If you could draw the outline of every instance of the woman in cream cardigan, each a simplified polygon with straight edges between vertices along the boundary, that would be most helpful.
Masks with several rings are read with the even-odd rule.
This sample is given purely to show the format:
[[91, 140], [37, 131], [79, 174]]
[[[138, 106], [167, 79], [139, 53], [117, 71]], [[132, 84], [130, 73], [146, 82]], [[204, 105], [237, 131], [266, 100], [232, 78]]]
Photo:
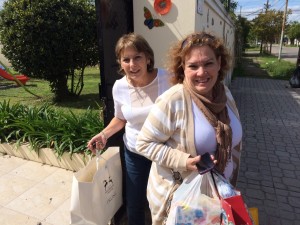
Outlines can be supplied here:
[[147, 196], [150, 206], [152, 217], [152, 224], [163, 224], [167, 216], [168, 207], [172, 194], [178, 186], [178, 180], [175, 175], [180, 174], [181, 178], [185, 178], [191, 171], [197, 170], [195, 163], [199, 162], [202, 154], [209, 152], [216, 161], [216, 167], [235, 187], [238, 174], [242, 135], [242, 128], [239, 118], [238, 111], [233, 98], [229, 90], [222, 82], [230, 66], [230, 57], [227, 50], [221, 40], [210, 34], [203, 32], [191, 34], [176, 44], [170, 49], [168, 69], [174, 76], [173, 82], [175, 85], [159, 97], [150, 112], [137, 139], [136, 149], [142, 155], [153, 161], [148, 182]]

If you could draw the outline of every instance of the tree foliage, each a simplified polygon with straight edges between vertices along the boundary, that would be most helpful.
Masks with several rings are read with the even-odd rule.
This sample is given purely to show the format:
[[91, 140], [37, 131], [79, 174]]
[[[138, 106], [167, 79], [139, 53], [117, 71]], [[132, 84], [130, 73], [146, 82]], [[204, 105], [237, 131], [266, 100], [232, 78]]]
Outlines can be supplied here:
[[273, 43], [274, 41], [279, 39], [281, 32], [282, 25], [283, 11], [270, 10], [264, 13], [260, 13], [253, 21], [253, 25], [252, 28], [255, 35], [256, 33], [257, 38], [264, 43]]
[[243, 50], [247, 47], [248, 39], [251, 27], [252, 27], [250, 21], [249, 21], [244, 17], [239, 16], [237, 17], [236, 26], [237, 34], [239, 34], [240, 35], [242, 40]]
[[[280, 40], [281, 33], [282, 29], [283, 17], [284, 13], [283, 11], [279, 11], [272, 9], [274, 10], [269, 10], [263, 13], [260, 13], [257, 17], [252, 20], [252, 28], [251, 33], [256, 36], [257, 40], [261, 41], [261, 48], [260, 53], [262, 53], [262, 47], [263, 43], [269, 43], [271, 44], [275, 42]], [[289, 13], [291, 12], [287, 12], [287, 18]], [[271, 48], [270, 51], [271, 53]]]
[[298, 39], [296, 40], [300, 41], [300, 23], [295, 21], [296, 22], [291, 23], [289, 26], [287, 33], [288, 37], [292, 40], [293, 43], [293, 40]]
[[234, 12], [237, 7], [238, 3], [238, 2], [230, 0], [220, 0], [222, 4], [223, 4], [227, 11], [232, 12]]
[[[98, 56], [95, 7], [89, 0], [8, 0], [4, 4], [3, 9], [0, 13], [0, 40], [3, 46], [3, 54], [8, 58], [15, 69], [31, 77], [40, 78], [48, 80], [52, 91], [55, 95], [55, 100], [62, 100], [67, 97], [80, 95], [83, 85], [83, 73], [86, 66], [92, 66], [98, 64]], [[73, 81], [68, 85], [68, 80]]]

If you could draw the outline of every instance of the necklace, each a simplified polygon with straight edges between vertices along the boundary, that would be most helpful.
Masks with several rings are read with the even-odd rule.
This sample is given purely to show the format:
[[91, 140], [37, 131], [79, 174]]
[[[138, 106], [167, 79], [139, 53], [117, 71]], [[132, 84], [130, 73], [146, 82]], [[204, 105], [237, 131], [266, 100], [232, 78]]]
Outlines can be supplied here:
[[142, 83], [137, 84], [137, 83], [126, 76], [126, 78], [130, 92], [131, 104], [136, 107], [143, 107], [143, 106], [148, 104], [149, 102], [149, 98], [151, 101], [151, 91], [149, 91], [149, 87], [148, 86], [153, 80], [156, 76], [155, 75], [157, 74], [149, 74], [150, 79], [145, 80], [145, 78]]
[[128, 78], [127, 80], [128, 84], [128, 88], [130, 93], [131, 102], [133, 106], [144, 106], [144, 104], [148, 96], [148, 94], [144, 91], [143, 87], [135, 86], [132, 83]]
[[128, 87], [130, 91], [130, 96], [132, 103], [132, 105], [138, 106], [142, 106], [143, 107], [146, 100], [148, 96], [148, 94], [144, 91], [142, 87], [136, 87], [128, 85]]
[[148, 95], [147, 95], [141, 87], [134, 87], [136, 94], [136, 96], [142, 107], [143, 105], [144, 107], [144, 103]]

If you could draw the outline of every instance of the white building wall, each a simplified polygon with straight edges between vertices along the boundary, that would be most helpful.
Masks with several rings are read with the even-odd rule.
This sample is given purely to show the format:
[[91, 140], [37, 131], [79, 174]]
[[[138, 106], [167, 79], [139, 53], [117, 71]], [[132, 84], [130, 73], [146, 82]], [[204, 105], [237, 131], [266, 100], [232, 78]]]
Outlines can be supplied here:
[[[197, 31], [207, 31], [223, 39], [233, 56], [234, 50], [234, 24], [227, 14], [223, 6], [219, 0], [172, 0], [172, 5], [171, 9], [167, 14], [163, 15], [156, 13], [154, 6], [154, 0], [133, 0], [134, 18], [134, 31], [144, 36], [154, 50], [156, 64], [155, 62], [155, 67], [164, 67], [166, 56], [169, 48], [172, 43], [179, 40], [188, 34]], [[161, 27], [154, 27], [150, 30], [144, 23], [145, 19], [144, 14], [144, 7], [147, 7], [151, 12], [153, 19], [160, 19], [165, 25]], [[229, 85], [231, 78], [231, 70], [225, 81]]]

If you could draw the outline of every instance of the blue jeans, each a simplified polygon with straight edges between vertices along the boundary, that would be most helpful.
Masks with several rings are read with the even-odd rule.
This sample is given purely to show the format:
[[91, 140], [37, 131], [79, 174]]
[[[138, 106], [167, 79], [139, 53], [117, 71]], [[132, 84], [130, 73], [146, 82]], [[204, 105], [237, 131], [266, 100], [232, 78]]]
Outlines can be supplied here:
[[145, 206], [147, 206], [147, 198], [146, 194], [148, 178], [152, 162], [146, 158], [130, 151], [125, 147], [125, 155], [126, 177], [126, 205], [128, 221], [128, 225], [145, 225]]

